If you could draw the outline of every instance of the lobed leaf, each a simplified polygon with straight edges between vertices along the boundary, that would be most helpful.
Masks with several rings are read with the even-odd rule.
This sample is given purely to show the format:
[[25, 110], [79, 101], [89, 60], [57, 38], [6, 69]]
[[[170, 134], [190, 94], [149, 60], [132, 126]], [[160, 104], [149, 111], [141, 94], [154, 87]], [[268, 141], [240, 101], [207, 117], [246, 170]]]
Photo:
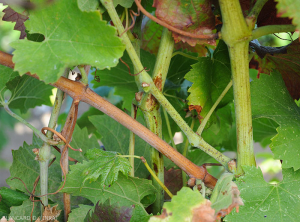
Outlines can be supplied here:
[[276, 221], [280, 222], [285, 221], [297, 221], [298, 215], [299, 215], [298, 210], [300, 207], [300, 198], [299, 188], [300, 174], [299, 170], [295, 171], [291, 168], [282, 170], [283, 176], [283, 180], [277, 184], [268, 184], [264, 179], [260, 168], [245, 166], [243, 168], [245, 175], [237, 179], [236, 183], [241, 193], [241, 197], [243, 200], [245, 205], [240, 207], [239, 213], [232, 212], [231, 214], [225, 217], [225, 221], [235, 222], [243, 221], [247, 222]]
[[125, 48], [121, 41], [116, 35], [116, 29], [108, 24], [104, 21], [100, 21], [100, 17], [98, 12], [83, 12], [78, 8], [76, 0], [62, 0], [56, 1], [46, 7], [31, 12], [30, 19], [25, 24], [30, 33], [40, 33], [45, 36], [45, 40], [41, 42], [34, 42], [26, 40], [19, 40], [11, 43], [11, 46], [16, 49], [14, 52], [13, 62], [15, 63], [15, 70], [17, 70], [22, 74], [27, 72], [36, 73], [41, 79], [47, 83], [54, 82], [62, 75], [66, 68], [78, 65], [91, 65], [101, 69], [116, 66], [120, 57], [121, 57]]
[[[98, 149], [89, 149], [85, 155], [90, 161], [85, 165], [85, 169], [82, 175], [84, 179], [81, 185], [82, 187], [86, 181], [86, 180], [90, 180], [90, 182], [95, 181], [99, 178], [98, 182], [100, 183], [102, 187], [106, 186], [110, 186], [115, 181], [118, 179], [119, 172], [122, 172], [126, 177], [130, 170], [131, 166], [128, 160], [123, 157], [119, 156], [118, 153], [114, 152], [105, 151]], [[77, 167], [83, 167], [79, 164], [76, 164]]]
[[[187, 91], [191, 93], [190, 94], [187, 99], [189, 105], [197, 106], [201, 106], [202, 110], [200, 114], [203, 117], [205, 117], [209, 110], [231, 80], [231, 74], [230, 61], [226, 44], [224, 42], [220, 41], [213, 55], [213, 58], [205, 57], [199, 58], [199, 62], [192, 66], [192, 70], [186, 74], [185, 79], [193, 83], [192, 87]], [[229, 103], [233, 99], [232, 88], [226, 95], [220, 103], [219, 108]]]

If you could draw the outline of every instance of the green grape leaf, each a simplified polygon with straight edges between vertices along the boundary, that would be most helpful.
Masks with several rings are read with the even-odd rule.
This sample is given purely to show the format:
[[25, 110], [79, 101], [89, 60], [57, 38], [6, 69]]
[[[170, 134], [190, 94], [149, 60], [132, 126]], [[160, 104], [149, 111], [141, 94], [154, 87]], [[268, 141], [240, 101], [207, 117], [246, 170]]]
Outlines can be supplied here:
[[41, 212], [40, 207], [38, 207], [36, 206], [37, 204], [35, 202], [35, 208], [34, 206], [33, 213], [32, 211], [33, 205], [34, 203], [30, 200], [28, 199], [23, 202], [22, 205], [18, 206], [15, 206], [11, 207], [11, 211], [8, 218], [11, 218], [16, 220], [14, 221], [22, 222], [26, 222], [30, 221], [31, 213], [32, 213], [32, 218], [33, 218], [34, 221], [38, 219], [39, 216], [40, 218]]
[[30, 108], [34, 108], [35, 106], [46, 105], [51, 106], [50, 96], [52, 95], [52, 91], [53, 87], [49, 85], [47, 85], [43, 82], [29, 76], [19, 76], [7, 83], [7, 87], [12, 93], [11, 99], [9, 101], [9, 107], [15, 109], [19, 109], [22, 113], [26, 113]]
[[[153, 186], [149, 180], [129, 177], [127, 179], [124, 175], [120, 174], [118, 179], [113, 185], [105, 187], [104, 190], [99, 181], [89, 183], [85, 183], [83, 187], [79, 186], [83, 182], [84, 178], [82, 174], [86, 166], [89, 167], [88, 162], [84, 161], [81, 168], [76, 165], [70, 166], [71, 170], [67, 177], [67, 180], [62, 192], [70, 193], [75, 196], [80, 196], [90, 199], [95, 205], [99, 200], [102, 204], [109, 198], [112, 204], [117, 203], [121, 206], [131, 207], [133, 205], [135, 206], [131, 220], [134, 222], [147, 221], [149, 216], [144, 207], [146, 207], [155, 201], [156, 190]], [[148, 204], [144, 206], [145, 198]]]
[[70, 213], [68, 218], [68, 222], [73, 222], [84, 221], [84, 220], [86, 217], [88, 213], [92, 208], [93, 210], [93, 206], [79, 204], [79, 207], [75, 209], [72, 209], [71, 213]]
[[98, 202], [95, 207], [95, 209], [93, 213], [87, 215], [86, 222], [109, 222], [113, 221], [122, 222], [129, 222], [132, 216], [132, 212], [134, 208], [134, 206], [127, 207], [123, 206], [121, 208], [118, 203], [110, 204], [110, 199], [106, 199], [108, 200], [103, 203]]
[[[137, 86], [135, 82], [135, 77], [130, 75], [128, 68], [125, 64], [119, 63], [116, 67], [110, 70], [106, 69], [104, 70], [97, 70], [96, 73], [97, 76], [100, 76], [101, 81], [97, 83], [94, 79], [92, 82], [94, 84], [94, 88], [101, 86], [111, 86], [115, 87], [115, 95], [120, 95], [123, 99], [123, 107], [130, 111], [131, 107], [132, 101], [135, 97], [135, 93], [139, 91]], [[143, 50], [141, 50], [140, 58], [143, 65], [152, 71], [154, 67], [155, 61], [155, 56]], [[126, 51], [122, 59], [130, 68], [130, 72], [134, 75], [134, 70], [133, 65], [130, 58]]]
[[[159, 19], [176, 28], [185, 31], [195, 34], [212, 34], [213, 29], [215, 29], [215, 17], [211, 9], [211, 3], [207, 1], [199, 0], [178, 0], [174, 1], [168, 0], [155, 0], [153, 5], [156, 9], [155, 14]], [[196, 39], [184, 36], [177, 33], [173, 32], [173, 37], [176, 43], [180, 41], [186, 42], [192, 46], [195, 46], [198, 42], [198, 44], [202, 44], [206, 43], [211, 44], [215, 44], [215, 40], [204, 40]]]
[[[114, 151], [122, 154], [123, 155], [129, 155], [129, 143], [130, 131], [119, 123], [109, 117], [105, 115], [99, 116], [92, 116], [88, 119], [93, 123], [97, 130], [103, 137], [101, 140], [104, 146], [107, 151]], [[136, 136], [135, 139], [135, 155], [139, 156], [143, 156], [149, 163], [150, 160], [150, 146], [145, 141], [140, 138]], [[135, 159], [134, 170], [135, 168], [135, 176], [142, 178], [147, 178], [149, 174], [148, 170], [147, 170], [142, 161]], [[137, 119], [141, 122], [141, 118]]]
[[[193, 83], [192, 87], [187, 91], [191, 93], [190, 94], [187, 99], [189, 105], [200, 106], [202, 109], [201, 113], [200, 113], [202, 117], [205, 117], [209, 110], [231, 80], [231, 74], [230, 61], [228, 52], [226, 44], [222, 41], [220, 41], [215, 51], [214, 50], [213, 58], [205, 57], [199, 58], [199, 62], [192, 66], [192, 70], [186, 74], [185, 79]], [[232, 88], [225, 96], [219, 104], [219, 108], [227, 104], [233, 100]]]
[[10, 212], [10, 208], [13, 206], [17, 206], [22, 205], [23, 201], [29, 199], [29, 196], [21, 192], [4, 187], [1, 187], [0, 190], [0, 195], [1, 199], [0, 204], [0, 218], [2, 218], [4, 216], [8, 216]]
[[163, 213], [159, 216], [154, 216], [150, 218], [149, 222], [157, 222], [162, 221], [167, 222], [167, 221], [171, 222], [194, 221], [203, 221], [212, 222], [216, 220], [214, 215], [215, 211], [210, 206], [211, 203], [202, 196], [198, 190], [194, 191], [187, 187], [183, 187], [177, 194], [177, 195], [172, 198], [171, 202], [165, 202], [163, 206]]
[[42, 42], [34, 42], [26, 40], [19, 40], [11, 43], [11, 46], [16, 49], [14, 52], [13, 62], [15, 63], [15, 70], [18, 70], [21, 75], [27, 72], [36, 73], [41, 79], [47, 83], [54, 82], [61, 76], [66, 68], [82, 64], [94, 66], [99, 69], [102, 69], [116, 66], [125, 49], [125, 47], [121, 41], [116, 35], [116, 29], [108, 25], [106, 21], [100, 21], [100, 16], [98, 12], [83, 12], [78, 8], [76, 0], [63, 0], [57, 1], [45, 7], [31, 12], [30, 19], [24, 23], [30, 33], [42, 33], [46, 39]]
[[212, 203], [211, 207], [217, 212], [217, 216], [219, 219], [223, 217], [228, 214], [235, 208], [238, 210], [240, 205], [243, 205], [243, 202], [239, 195], [240, 193], [236, 184], [232, 181], [233, 177], [233, 174], [225, 172], [221, 176], [218, 180], [218, 181], [215, 187], [211, 196], [210, 200]]
[[274, 154], [274, 158], [282, 160], [282, 168], [288, 168], [292, 167], [296, 170], [300, 168], [299, 156], [300, 156], [299, 144], [300, 138], [300, 109], [293, 100], [288, 92], [280, 74], [277, 70], [269, 75], [261, 74], [260, 79], [254, 80], [251, 84], [252, 113], [254, 119], [259, 118], [269, 118], [281, 125], [276, 129], [278, 134], [270, 140], [272, 140], [270, 147]]
[[276, 129], [279, 125], [276, 122], [271, 119], [265, 118], [261, 118], [257, 119], [253, 119], [253, 138], [255, 142], [259, 142], [263, 148], [264, 147], [268, 146], [272, 141], [271, 140], [277, 133]]
[[287, 17], [292, 18], [292, 23], [296, 26], [296, 30], [299, 30], [300, 28], [300, 14], [299, 12], [300, 8], [300, 4], [298, 1], [288, 0], [277, 0], [275, 1], [279, 3], [276, 6], [278, 12], [277, 16], [280, 17]]
[[7, 102], [9, 103], [9, 107], [13, 109], [19, 109], [22, 113], [26, 113], [30, 108], [34, 108], [35, 106], [46, 105], [51, 105], [50, 97], [52, 94], [52, 86], [46, 84], [36, 79], [29, 76], [19, 76], [18, 73], [7, 67], [0, 65], [0, 107], [1, 105], [1, 101], [4, 102], [4, 94], [7, 89], [11, 92], [11, 95]]
[[231, 214], [225, 217], [225, 221], [235, 222], [246, 221], [253, 222], [270, 221], [276, 221], [280, 222], [287, 221], [298, 221], [300, 205], [300, 194], [299, 190], [300, 174], [299, 170], [295, 171], [291, 168], [282, 170], [283, 180], [276, 184], [268, 184], [264, 179], [260, 167], [258, 170], [256, 167], [244, 166], [243, 168], [245, 175], [238, 178], [236, 182], [241, 193], [241, 197], [243, 200], [245, 205], [240, 207], [239, 213], [232, 212]]
[[[129, 161], [123, 157], [117, 155], [119, 154], [115, 152], [104, 151], [99, 149], [91, 149], [87, 151], [85, 155], [89, 160], [88, 164], [85, 164], [85, 169], [83, 172], [84, 179], [81, 185], [82, 187], [86, 181], [90, 179], [90, 182], [95, 181], [99, 178], [98, 182], [100, 183], [102, 187], [111, 185], [115, 181], [118, 179], [119, 172], [121, 172], [127, 176], [130, 171], [131, 167]], [[78, 167], [83, 167], [79, 164], [77, 164]]]

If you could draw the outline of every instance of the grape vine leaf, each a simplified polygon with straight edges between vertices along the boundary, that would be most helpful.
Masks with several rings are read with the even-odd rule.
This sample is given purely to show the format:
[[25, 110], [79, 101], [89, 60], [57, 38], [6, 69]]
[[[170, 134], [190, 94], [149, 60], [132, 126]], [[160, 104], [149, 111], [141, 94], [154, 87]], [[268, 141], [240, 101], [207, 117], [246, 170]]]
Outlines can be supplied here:
[[[230, 61], [228, 52], [226, 44], [222, 41], [220, 41], [215, 51], [214, 50], [213, 58], [203, 57], [199, 58], [199, 62], [192, 66], [192, 70], [186, 74], [185, 79], [193, 83], [192, 87], [187, 91], [191, 93], [190, 94], [187, 99], [189, 105], [200, 106], [202, 107], [201, 116], [205, 117], [209, 110], [231, 80], [231, 74]], [[232, 94], [232, 89], [230, 89], [218, 106], [219, 108], [229, 103], [233, 98]]]
[[20, 14], [12, 9], [13, 8], [8, 7], [3, 10], [4, 14], [4, 15], [2, 18], [3, 21], [17, 22], [16, 23], [14, 27], [14, 30], [17, 30], [21, 32], [20, 35], [20, 39], [24, 39], [26, 37], [26, 33], [25, 31], [26, 29], [24, 23], [28, 18], [28, 16], [26, 15]]
[[[107, 151], [115, 151], [124, 155], [129, 155], [129, 139], [130, 131], [119, 123], [109, 117], [105, 115], [100, 116], [93, 116], [89, 117], [90, 121], [93, 123], [97, 130], [103, 137], [101, 140], [104, 146]], [[135, 139], [135, 155], [139, 156], [143, 156], [149, 163], [150, 160], [150, 146], [145, 141], [140, 138], [136, 136]], [[150, 174], [146, 168], [143, 163], [139, 160], [134, 160], [135, 164], [134, 166], [135, 172], [135, 176], [142, 178], [146, 178]], [[137, 119], [142, 122], [140, 118]]]
[[72, 209], [71, 213], [70, 213], [68, 218], [68, 222], [73, 222], [84, 221], [84, 220], [86, 217], [88, 213], [93, 207], [93, 206], [86, 205], [80, 204], [79, 203], [79, 207], [74, 209]]
[[282, 79], [281, 75], [277, 70], [268, 75], [262, 74], [259, 79], [252, 81], [251, 86], [252, 113], [254, 119], [259, 118], [269, 118], [281, 125], [276, 129], [278, 133], [272, 140], [270, 147], [274, 154], [274, 158], [277, 159], [282, 160], [282, 168], [288, 168], [292, 167], [297, 171], [300, 167], [299, 157], [300, 155], [299, 145], [300, 135], [300, 109], [290, 96]]
[[27, 72], [36, 73], [41, 79], [47, 83], [54, 82], [61, 76], [66, 68], [82, 64], [95, 66], [100, 69], [116, 66], [125, 49], [125, 47], [121, 41], [116, 35], [116, 29], [108, 25], [106, 21], [100, 21], [100, 17], [98, 12], [83, 12], [78, 8], [76, 0], [63, 0], [56, 1], [50, 5], [39, 10], [31, 11], [30, 18], [25, 24], [30, 33], [42, 33], [46, 39], [42, 42], [34, 42], [26, 40], [19, 40], [11, 43], [11, 46], [16, 49], [14, 52], [13, 62], [15, 63], [15, 70], [17, 70], [22, 74]]
[[[84, 179], [82, 176], [86, 164], [88, 167], [88, 162], [84, 161], [81, 168], [76, 165], [70, 166], [71, 170], [67, 177], [66, 183], [62, 191], [63, 192], [71, 193], [72, 195], [85, 197], [92, 201], [95, 205], [99, 200], [102, 204], [109, 198], [112, 204], [117, 203], [121, 206], [130, 207], [134, 204], [134, 208], [133, 215], [131, 221], [135, 222], [146, 221], [150, 217], [144, 208], [146, 207], [154, 202], [156, 193], [157, 192], [149, 180], [130, 177], [126, 178], [124, 175], [120, 174], [117, 181], [115, 181], [113, 185], [105, 187], [104, 190], [99, 181], [89, 183], [85, 183], [81, 189], [80, 185]], [[145, 201], [148, 204], [144, 204]]]
[[106, 199], [108, 200], [103, 203], [99, 203], [99, 202], [96, 204], [94, 212], [88, 214], [85, 220], [87, 222], [109, 222], [113, 221], [120, 222], [129, 222], [132, 216], [132, 211], [133, 213], [134, 206], [126, 206], [128, 207], [123, 206], [119, 206], [119, 204], [118, 203], [110, 204], [110, 199]]
[[28, 109], [33, 108], [37, 106], [46, 105], [51, 106], [52, 104], [50, 100], [50, 96], [52, 95], [52, 91], [53, 87], [49, 85], [47, 85], [43, 82], [29, 76], [17, 76], [6, 84], [7, 89], [8, 89], [13, 93], [9, 100], [9, 107], [15, 109], [19, 109], [23, 113], [27, 113]]
[[11, 207], [11, 211], [8, 218], [12, 218], [19, 222], [26, 222], [30, 221], [30, 217], [31, 213], [32, 213], [32, 217], [34, 220], [35, 221], [41, 214], [41, 212], [40, 207], [36, 207], [37, 204], [35, 204], [35, 206], [32, 212], [33, 205], [33, 203], [32, 201], [28, 199], [23, 202], [22, 205], [18, 206], [15, 206]]
[[78, 8], [82, 11], [94, 11], [98, 9], [99, 7], [101, 14], [104, 10], [105, 12], [104, 8], [102, 11], [100, 7], [100, 2], [99, 0], [77, 0], [78, 6]]
[[162, 221], [167, 222], [167, 221], [171, 222], [194, 221], [198, 221], [215, 222], [215, 215], [214, 217], [215, 210], [210, 207], [211, 204], [210, 201], [205, 199], [198, 190], [192, 190], [186, 187], [184, 187], [172, 198], [171, 202], [165, 202], [163, 206], [163, 210], [161, 216], [152, 216], [148, 222], [157, 222]]
[[17, 206], [22, 205], [23, 201], [29, 199], [29, 196], [19, 191], [13, 190], [6, 187], [1, 187], [0, 190], [0, 195], [1, 199], [0, 204], [0, 217], [1, 219], [4, 215], [5, 216], [7, 217], [10, 213], [10, 208], [13, 206]]
[[[101, 81], [99, 83], [94, 80], [91, 82], [94, 84], [94, 88], [101, 86], [111, 86], [115, 87], [115, 95], [120, 95], [123, 99], [123, 108], [126, 108], [127, 110], [131, 110], [132, 101], [135, 97], [135, 93], [139, 91], [137, 86], [135, 82], [135, 77], [130, 75], [127, 67], [124, 63], [119, 63], [116, 67], [109, 70], [108, 69], [102, 70], [97, 70], [96, 73], [97, 76], [100, 76]], [[142, 64], [153, 72], [155, 61], [155, 56], [143, 50], [141, 50], [140, 56]], [[134, 70], [132, 62], [126, 51], [121, 59], [129, 65], [131, 74], [134, 74]]]
[[[155, 13], [157, 18], [178, 29], [189, 32], [195, 34], [213, 34], [212, 30], [215, 29], [215, 18], [211, 9], [211, 1], [193, 0], [178, 0], [174, 1], [168, 0], [155, 0], [153, 5], [156, 9]], [[202, 44], [207, 43], [213, 45], [215, 44], [215, 40], [204, 40], [196, 39], [180, 35], [174, 32], [173, 31], [173, 36], [175, 43], [181, 41], [186, 42], [192, 46], [195, 46], [198, 42], [198, 44]]]
[[300, 174], [299, 170], [295, 171], [291, 168], [282, 170], [283, 180], [276, 184], [268, 184], [264, 179], [260, 168], [245, 166], [243, 168], [245, 175], [238, 178], [236, 182], [241, 193], [241, 197], [243, 200], [245, 205], [240, 207], [239, 213], [232, 212], [231, 214], [225, 217], [225, 221], [235, 222], [242, 221], [260, 222], [263, 221], [298, 221], [298, 218], [300, 206], [300, 194], [299, 190]]
[[34, 78], [28, 76], [24, 76], [20, 77], [18, 73], [9, 68], [5, 66], [0, 65], [0, 106], [2, 106], [2, 102], [4, 102], [4, 94], [7, 90], [11, 91], [11, 96], [8, 102], [10, 108], [19, 109], [22, 113], [26, 113], [28, 109], [33, 108], [37, 106], [45, 104], [46, 105], [51, 105], [50, 97], [52, 94], [52, 86], [46, 85], [42, 82]]
[[298, 28], [295, 29], [299, 30], [300, 28], [300, 16], [299, 12], [300, 8], [300, 4], [298, 1], [288, 0], [275, 0], [279, 3], [276, 5], [278, 12], [277, 16], [280, 17], [288, 17], [292, 19], [292, 23]]
[[[85, 165], [85, 169], [83, 172], [84, 179], [81, 185], [82, 187], [86, 181], [90, 179], [90, 182], [98, 180], [98, 181], [102, 187], [111, 185], [112, 183], [118, 179], [119, 172], [121, 172], [127, 176], [131, 168], [129, 161], [125, 158], [120, 156], [119, 157], [117, 152], [104, 151], [99, 149], [89, 149], [85, 154], [89, 161]], [[79, 163], [77, 167], [82, 167]]]

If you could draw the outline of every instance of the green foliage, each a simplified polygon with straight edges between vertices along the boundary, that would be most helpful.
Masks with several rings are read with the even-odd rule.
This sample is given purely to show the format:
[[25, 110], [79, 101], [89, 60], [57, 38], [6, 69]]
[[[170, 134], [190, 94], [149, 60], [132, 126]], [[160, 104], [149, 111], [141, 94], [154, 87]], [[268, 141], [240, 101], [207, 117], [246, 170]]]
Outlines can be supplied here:
[[[85, 156], [89, 159], [88, 163], [83, 164], [85, 165], [83, 173], [84, 179], [81, 186], [83, 186], [87, 179], [91, 181], [89, 182], [95, 181], [99, 178], [98, 182], [100, 183], [102, 187], [111, 185], [112, 183], [118, 179], [119, 172], [122, 172], [126, 177], [129, 172], [131, 167], [127, 159], [120, 156], [115, 152], [103, 151], [99, 149], [91, 149], [86, 152]], [[83, 168], [80, 164], [77, 164], [75, 167]]]
[[15, 48], [13, 60], [16, 64], [14, 68], [22, 74], [28, 72], [35, 73], [43, 80], [47, 83], [54, 82], [63, 74], [66, 68], [82, 64], [87, 64], [92, 65], [100, 69], [116, 66], [120, 57], [121, 57], [125, 48], [121, 41], [116, 36], [116, 29], [107, 25], [105, 21], [100, 21], [99, 13], [95, 12], [83, 12], [77, 8], [77, 0], [61, 0], [41, 9], [30, 12], [30, 18], [25, 24], [30, 33], [40, 33], [45, 35], [45, 40], [39, 43], [26, 40], [18, 40], [10, 45]]
[[[189, 105], [196, 105], [202, 107], [201, 116], [204, 118], [214, 103], [230, 81], [231, 78], [230, 63], [229, 57], [226, 44], [223, 42], [221, 40], [213, 54], [213, 58], [205, 57], [204, 59], [203, 57], [199, 58], [199, 62], [192, 66], [193, 68], [190, 72], [186, 74], [185, 79], [186, 79], [193, 83], [192, 87], [187, 91], [191, 93], [187, 99]], [[219, 105], [220, 108], [233, 100], [231, 89], [223, 99]]]
[[[119, 153], [123, 155], [129, 155], [129, 130], [111, 118], [105, 115], [99, 116], [93, 116], [88, 119], [93, 123], [97, 130], [103, 137], [101, 140], [104, 146], [107, 151], [114, 151]], [[149, 163], [150, 161], [150, 152], [149, 154], [150, 147], [145, 141], [136, 136], [135, 143], [135, 155], [139, 156], [143, 156]], [[134, 167], [135, 171], [135, 176], [143, 178], [147, 178], [149, 172], [141, 161], [136, 159]]]
[[225, 218], [225, 221], [235, 222], [236, 221], [249, 221], [253, 222], [270, 221], [297, 221], [298, 215], [298, 210], [300, 206], [299, 189], [299, 185], [300, 176], [299, 171], [295, 171], [291, 168], [282, 170], [283, 176], [283, 180], [276, 184], [268, 184], [264, 179], [261, 170], [254, 167], [244, 166], [245, 175], [238, 178], [236, 182], [241, 193], [241, 197], [243, 200], [245, 205], [240, 207], [239, 213], [234, 212]]
[[7, 217], [10, 213], [10, 208], [14, 206], [17, 206], [22, 205], [23, 201], [29, 199], [29, 196], [21, 192], [4, 187], [3, 187], [1, 188], [0, 189], [1, 200], [0, 203], [0, 217], [1, 219], [4, 215], [5, 216]]
[[251, 86], [253, 111], [253, 118], [269, 118], [281, 125], [276, 129], [278, 133], [275, 137], [272, 138], [272, 142], [270, 146], [274, 154], [274, 158], [282, 160], [282, 168], [288, 168], [292, 167], [296, 170], [300, 168], [300, 164], [297, 157], [300, 155], [298, 138], [300, 138], [300, 110], [289, 94], [280, 74], [275, 70], [270, 76], [262, 74], [260, 78], [252, 82]]
[[[149, 180], [134, 178], [130, 177], [126, 178], [124, 175], [120, 174], [118, 180], [112, 185], [104, 188], [99, 181], [89, 183], [85, 183], [82, 188], [80, 185], [84, 179], [82, 175], [85, 167], [76, 167], [76, 165], [70, 167], [72, 172], [67, 176], [67, 180], [65, 186], [62, 191], [63, 192], [71, 193], [72, 195], [85, 197], [90, 200], [95, 204], [99, 201], [103, 203], [110, 198], [111, 204], [118, 203], [122, 206], [132, 207], [130, 206], [134, 205], [135, 207], [131, 221], [146, 221], [149, 217], [144, 207], [146, 207], [150, 204], [154, 202], [156, 193], [156, 191]], [[84, 161], [83, 166], [88, 163]]]

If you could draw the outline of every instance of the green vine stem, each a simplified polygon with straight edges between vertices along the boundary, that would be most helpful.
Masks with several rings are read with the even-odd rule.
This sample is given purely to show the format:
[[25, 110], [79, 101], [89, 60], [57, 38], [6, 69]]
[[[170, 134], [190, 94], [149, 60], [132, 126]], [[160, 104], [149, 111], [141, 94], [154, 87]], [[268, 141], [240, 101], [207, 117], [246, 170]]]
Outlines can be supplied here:
[[296, 30], [296, 26], [292, 25], [266, 25], [268, 26], [263, 26], [256, 29], [252, 31], [252, 40], [257, 39], [260, 37], [270, 34], [276, 33], [287, 32], [294, 32]]
[[202, 122], [201, 123], [198, 129], [197, 128], [197, 133], [201, 136], [202, 133], [210, 117], [218, 105], [229, 90], [231, 88], [232, 84], [232, 79], [225, 88], [214, 104], [209, 111]]
[[[41, 146], [39, 154], [40, 174], [40, 179], [41, 197], [42, 202], [46, 207], [48, 204], [48, 196], [45, 194], [49, 193], [48, 190], [48, 165], [50, 160], [51, 154], [51, 147], [46, 143], [44, 143], [42, 147]], [[59, 114], [63, 100], [64, 92], [57, 88], [57, 92], [50, 119], [48, 124], [48, 128], [55, 129], [57, 122]], [[53, 134], [51, 131], [47, 131], [46, 135], [48, 139], [52, 138]], [[62, 76], [66, 77], [68, 74], [69, 70], [67, 68]], [[43, 212], [43, 207], [42, 210]]]
[[[171, 34], [168, 30], [164, 30], [162, 34], [161, 41], [153, 73], [153, 79], [157, 87], [162, 90], [164, 85], [168, 70], [173, 50], [174, 44]], [[154, 97], [149, 93], [148, 94], [144, 93], [141, 100], [140, 107], [144, 115], [146, 123], [148, 128], [159, 137], [162, 138], [162, 120], [160, 110], [160, 105]], [[158, 181], [164, 181], [164, 166], [163, 155], [154, 148], [152, 146], [151, 151], [151, 168], [154, 170], [155, 176], [154, 178], [152, 174], [152, 181], [154, 185], [158, 191], [159, 195], [158, 194], [155, 201], [152, 205], [152, 212], [155, 214], [160, 213], [164, 202], [164, 190]], [[137, 85], [140, 85], [139, 81]]]
[[168, 115], [165, 109], [163, 107], [163, 111], [166, 122], [167, 127], [169, 136], [171, 141], [171, 143], [174, 149], [175, 148], [177, 150], [173, 137], [172, 131], [171, 129]]
[[[158, 90], [162, 91], [164, 86], [170, 63], [174, 47], [174, 41], [171, 33], [164, 27], [162, 34], [158, 52], [152, 78], [154, 83], [158, 89]], [[151, 93], [144, 93], [141, 100], [140, 107], [144, 115], [147, 126], [151, 131], [161, 138], [162, 138], [162, 120], [160, 110], [160, 105]], [[158, 177], [160, 181], [164, 181], [164, 166], [163, 155], [154, 148], [152, 146], [151, 151], [151, 166], [155, 173], [156, 177]], [[152, 205], [152, 212], [155, 214], [160, 213], [164, 202], [164, 191], [161, 186], [153, 176], [152, 181], [159, 193], [156, 198], [155, 202]], [[137, 85], [140, 85], [139, 81]]]
[[248, 55], [249, 40], [250, 41], [252, 37], [251, 32], [252, 31], [247, 25], [242, 12], [240, 4], [238, 0], [219, 0], [222, 14], [223, 24], [221, 32], [222, 33], [222, 37], [229, 49], [233, 83], [234, 99], [236, 119], [237, 143], [237, 168], [236, 175], [242, 175], [243, 173], [242, 166], [246, 165], [249, 166], [254, 166], [256, 165], [253, 147], [253, 138], [252, 117], [251, 108], [250, 85]]
[[[130, 132], [129, 150], [129, 161], [131, 166], [131, 170], [129, 174], [130, 176], [134, 177], [134, 161], [135, 145], [135, 134], [131, 131]], [[131, 106], [131, 117], [134, 119], [136, 119], [136, 107], [133, 103]]]

